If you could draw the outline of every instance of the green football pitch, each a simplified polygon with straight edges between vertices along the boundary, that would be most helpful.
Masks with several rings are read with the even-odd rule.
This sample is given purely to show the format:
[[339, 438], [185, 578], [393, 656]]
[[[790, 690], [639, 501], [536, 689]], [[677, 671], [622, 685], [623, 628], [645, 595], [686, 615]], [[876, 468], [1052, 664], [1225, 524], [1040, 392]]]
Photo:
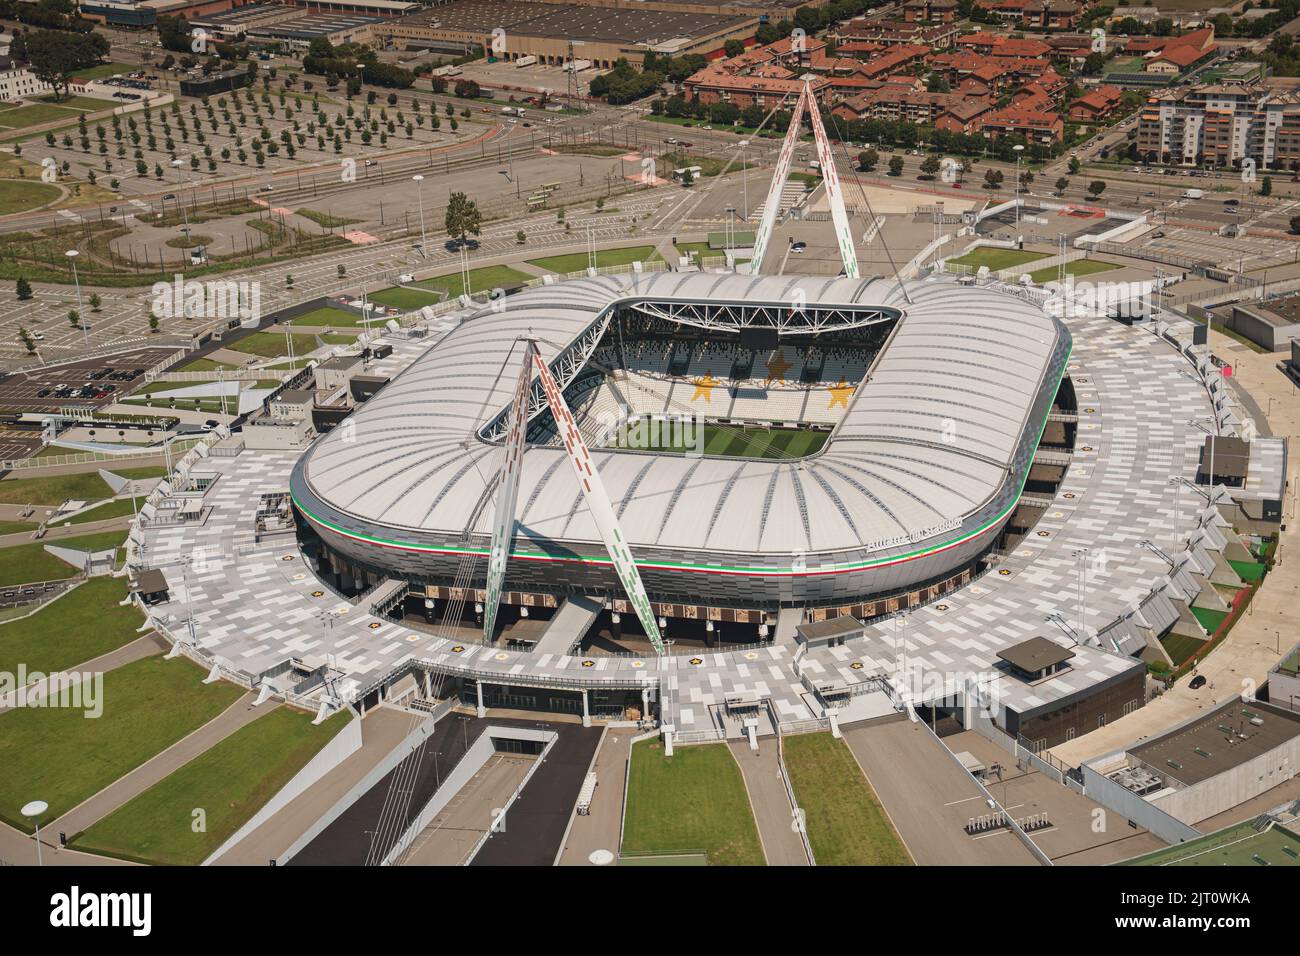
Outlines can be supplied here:
[[688, 427], [662, 422], [651, 423], [643, 418], [642, 423], [625, 425], [612, 442], [613, 446], [633, 450], [743, 458], [798, 458], [813, 454], [821, 448], [829, 435], [827, 431], [729, 426], [710, 424]]
[[1291, 831], [1276, 824], [1261, 832], [1255, 832], [1251, 821], [1246, 821], [1193, 841], [1161, 850], [1123, 862], [1122, 866], [1300, 866], [1300, 839]]

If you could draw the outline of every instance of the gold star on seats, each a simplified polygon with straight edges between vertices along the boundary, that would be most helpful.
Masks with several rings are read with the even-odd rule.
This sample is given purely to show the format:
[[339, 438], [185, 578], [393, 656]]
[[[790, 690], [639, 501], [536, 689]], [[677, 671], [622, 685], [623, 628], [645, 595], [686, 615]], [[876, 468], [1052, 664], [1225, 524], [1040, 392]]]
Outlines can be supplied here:
[[846, 384], [845, 380], [841, 379], [838, 386], [834, 386], [829, 389], [831, 397], [828, 409], [836, 407], [837, 404], [847, 409], [849, 397], [854, 393], [855, 388]]
[[707, 373], [703, 377], [693, 380], [695, 390], [690, 401], [694, 402], [702, 397], [705, 402], [711, 403], [711, 389], [719, 384], [717, 380]]
[[780, 382], [785, 382], [785, 373], [792, 367], [792, 363], [788, 362], [784, 357], [783, 351], [778, 351], [775, 356], [769, 359], [767, 363], [768, 378], [767, 383], [769, 386], [773, 381]]

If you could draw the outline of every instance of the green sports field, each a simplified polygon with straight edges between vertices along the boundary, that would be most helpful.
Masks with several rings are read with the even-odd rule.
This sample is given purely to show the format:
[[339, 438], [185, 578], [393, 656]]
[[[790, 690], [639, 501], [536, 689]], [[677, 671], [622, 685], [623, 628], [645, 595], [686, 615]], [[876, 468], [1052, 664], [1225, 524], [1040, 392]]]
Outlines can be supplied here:
[[1271, 865], [1292, 866], [1300, 865], [1300, 837], [1288, 830], [1276, 824], [1264, 832], [1255, 832], [1252, 821], [1247, 821], [1180, 845], [1166, 848], [1116, 864], [1122, 866], [1259, 866]]
[[612, 443], [615, 447], [637, 450], [685, 454], [694, 453], [720, 457], [784, 459], [805, 457], [819, 451], [829, 435], [826, 431], [767, 428], [747, 428], [706, 424], [693, 431], [671, 430], [665, 422], [657, 432], [648, 425], [644, 431], [635, 425], [625, 425]]

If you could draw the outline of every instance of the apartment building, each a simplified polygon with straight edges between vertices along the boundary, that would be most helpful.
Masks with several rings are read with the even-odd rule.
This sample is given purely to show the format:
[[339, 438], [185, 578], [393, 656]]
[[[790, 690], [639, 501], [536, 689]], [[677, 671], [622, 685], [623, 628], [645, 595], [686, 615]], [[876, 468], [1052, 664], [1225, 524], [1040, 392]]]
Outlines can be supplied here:
[[1235, 166], [1248, 157], [1264, 168], [1300, 168], [1300, 97], [1293, 93], [1269, 91], [1260, 87], [1240, 85], [1212, 85], [1190, 89], [1171, 90], [1150, 97], [1139, 115], [1137, 146], [1140, 153], [1152, 160], [1191, 165]]

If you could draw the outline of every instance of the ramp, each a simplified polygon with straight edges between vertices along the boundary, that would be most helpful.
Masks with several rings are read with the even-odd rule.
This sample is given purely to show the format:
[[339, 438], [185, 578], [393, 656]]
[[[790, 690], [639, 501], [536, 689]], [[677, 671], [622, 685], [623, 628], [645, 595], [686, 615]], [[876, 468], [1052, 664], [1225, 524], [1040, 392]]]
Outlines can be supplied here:
[[775, 643], [779, 645], [794, 645], [797, 639], [796, 628], [804, 620], [804, 612], [802, 608], [789, 608], [783, 607], [779, 609], [774, 638]]
[[595, 621], [603, 606], [600, 600], [583, 596], [576, 596], [565, 599], [547, 625], [534, 649], [536, 653], [563, 655], [583, 636]]

